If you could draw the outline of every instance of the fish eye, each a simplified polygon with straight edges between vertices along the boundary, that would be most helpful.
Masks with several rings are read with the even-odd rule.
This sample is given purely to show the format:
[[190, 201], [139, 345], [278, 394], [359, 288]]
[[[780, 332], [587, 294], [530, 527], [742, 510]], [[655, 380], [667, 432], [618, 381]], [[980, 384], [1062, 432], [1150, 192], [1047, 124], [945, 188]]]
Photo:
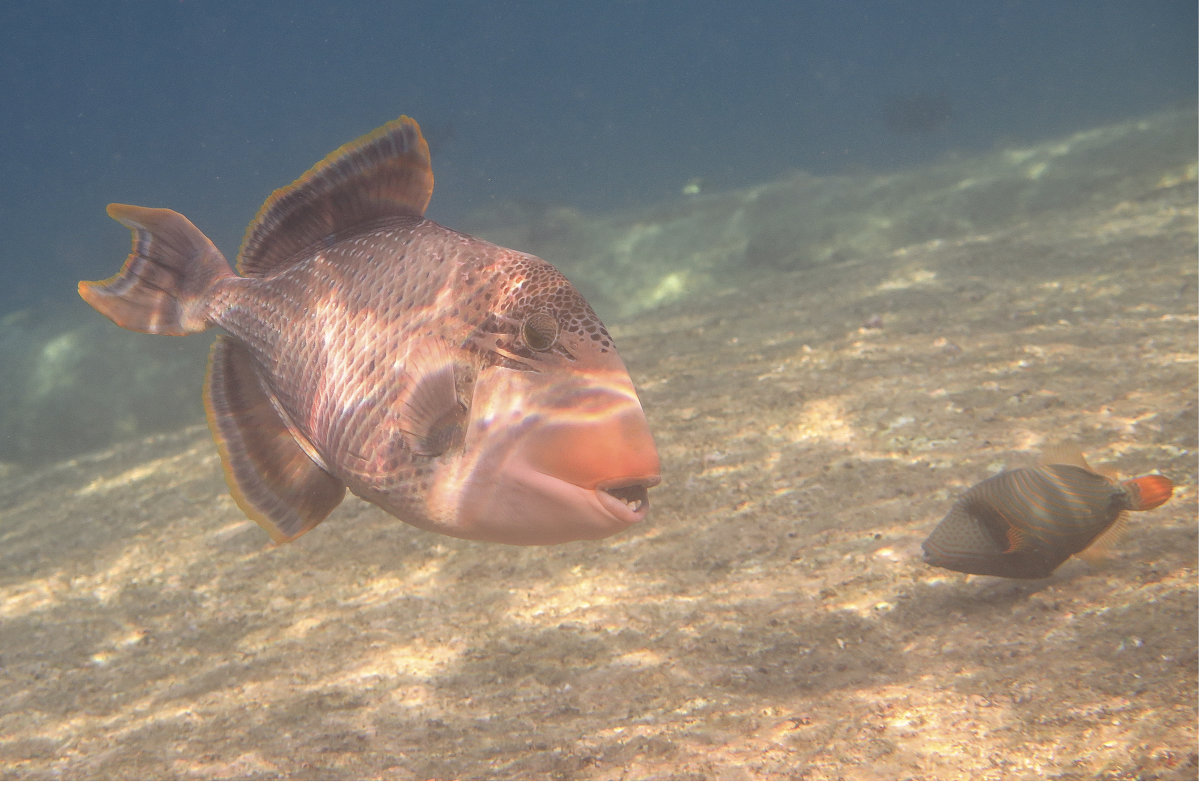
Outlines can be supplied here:
[[559, 334], [560, 328], [557, 319], [551, 314], [545, 311], [537, 311], [526, 317], [521, 327], [521, 337], [528, 348], [534, 351], [546, 351], [553, 346]]

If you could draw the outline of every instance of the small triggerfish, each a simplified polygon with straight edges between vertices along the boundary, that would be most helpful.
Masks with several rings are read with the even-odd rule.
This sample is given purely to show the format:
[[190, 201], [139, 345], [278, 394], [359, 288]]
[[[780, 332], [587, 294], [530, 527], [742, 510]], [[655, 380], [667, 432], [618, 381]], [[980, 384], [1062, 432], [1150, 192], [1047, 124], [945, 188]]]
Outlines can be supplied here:
[[545, 260], [452, 231], [423, 217], [434, 187], [429, 148], [416, 122], [405, 116], [335, 151], [288, 187], [273, 192], [249, 227], [239, 254], [236, 274], [214, 244], [184, 216], [171, 210], [111, 204], [107, 213], [132, 230], [133, 247], [120, 272], [106, 281], [79, 283], [82, 298], [120, 327], [147, 333], [181, 335], [222, 327], [210, 354], [204, 393], [206, 411], [233, 497], [245, 513], [279, 542], [293, 540], [322, 521], [341, 502], [347, 489], [412, 525], [455, 537], [514, 544], [549, 544], [608, 536], [643, 520], [649, 507], [647, 490], [661, 479], [657, 451], [633, 383], [604, 325], [570, 282]]
[[1127, 511], [1148, 511], [1166, 502], [1174, 492], [1172, 482], [1162, 475], [1147, 475], [1119, 482], [1091, 469], [1078, 449], [1064, 446], [1047, 449], [1039, 466], [1004, 471], [973, 486], [960, 498], [922, 545], [925, 563], [965, 573], [1015, 578], [1046, 578], [1070, 556], [1082, 552], [1098, 540], [1119, 537]]

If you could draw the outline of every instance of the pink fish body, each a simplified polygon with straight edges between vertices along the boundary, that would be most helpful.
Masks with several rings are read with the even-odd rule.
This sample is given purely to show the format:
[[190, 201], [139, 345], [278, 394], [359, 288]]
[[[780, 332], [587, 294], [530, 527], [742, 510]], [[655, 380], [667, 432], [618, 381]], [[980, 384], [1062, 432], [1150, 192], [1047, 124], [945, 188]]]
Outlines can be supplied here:
[[80, 295], [122, 328], [177, 336], [222, 327], [211, 353], [203, 397], [232, 494], [245, 513], [281, 542], [296, 538], [326, 518], [349, 490], [415, 526], [457, 537], [515, 544], [547, 544], [608, 536], [644, 519], [649, 506], [647, 489], [660, 481], [658, 455], [634, 386], [604, 326], [574, 287], [550, 263], [449, 230], [422, 217], [434, 187], [428, 149], [416, 123], [406, 116], [340, 148], [290, 186], [273, 193], [247, 231], [235, 273], [215, 246], [182, 215], [169, 210], [110, 204], [108, 213], [133, 231], [133, 250], [119, 274], [103, 282], [80, 282]]

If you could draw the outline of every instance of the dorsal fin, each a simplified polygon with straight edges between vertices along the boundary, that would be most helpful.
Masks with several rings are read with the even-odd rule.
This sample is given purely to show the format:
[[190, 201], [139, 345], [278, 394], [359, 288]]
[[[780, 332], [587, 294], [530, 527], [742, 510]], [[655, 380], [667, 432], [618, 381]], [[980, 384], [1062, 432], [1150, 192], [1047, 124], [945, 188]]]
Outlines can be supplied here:
[[1043, 451], [1040, 462], [1044, 465], [1067, 465], [1076, 466], [1090, 472], [1098, 474], [1087, 462], [1079, 448], [1070, 444], [1056, 444], [1046, 447]]
[[262, 277], [295, 260], [300, 253], [360, 226], [397, 216], [422, 216], [432, 195], [434, 183], [428, 146], [416, 122], [405, 116], [335, 150], [290, 185], [275, 191], [265, 202], [247, 230], [238, 259], [238, 272], [247, 277]]

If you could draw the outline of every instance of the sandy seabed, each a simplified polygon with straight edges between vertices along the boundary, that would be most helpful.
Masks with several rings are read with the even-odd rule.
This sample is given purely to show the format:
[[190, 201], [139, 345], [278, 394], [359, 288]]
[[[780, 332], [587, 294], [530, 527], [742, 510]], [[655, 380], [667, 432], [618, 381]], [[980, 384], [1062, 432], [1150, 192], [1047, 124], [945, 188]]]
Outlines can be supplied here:
[[[416, 530], [353, 498], [299, 542], [277, 548], [241, 514], [226, 491], [214, 446], [202, 427], [131, 443], [35, 471], [10, 470], [0, 480], [0, 774], [9, 778], [1197, 778], [1197, 218], [1194, 180], [1102, 206], [1038, 217], [994, 232], [759, 278], [612, 325], [660, 445], [665, 474], [647, 524], [604, 541], [529, 549], [457, 541]], [[968, 577], [923, 565], [919, 544], [964, 489], [1004, 467], [1034, 463], [1042, 446], [1066, 439], [1126, 476], [1160, 470], [1176, 482], [1176, 497], [1158, 510], [1132, 516], [1128, 536], [1099, 564], [1072, 559], [1045, 581]]]

